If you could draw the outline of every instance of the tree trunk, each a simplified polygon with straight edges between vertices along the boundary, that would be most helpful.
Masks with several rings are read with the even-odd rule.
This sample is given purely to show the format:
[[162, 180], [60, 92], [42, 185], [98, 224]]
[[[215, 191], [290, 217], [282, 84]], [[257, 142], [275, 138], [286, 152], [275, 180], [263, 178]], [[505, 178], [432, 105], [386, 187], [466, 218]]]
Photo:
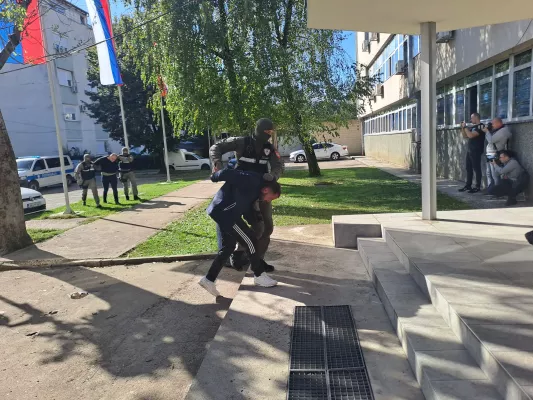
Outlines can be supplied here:
[[13, 151], [6, 127], [0, 109], [0, 256], [30, 245], [32, 242], [26, 230], [20, 187], [20, 183], [17, 171], [15, 155]]

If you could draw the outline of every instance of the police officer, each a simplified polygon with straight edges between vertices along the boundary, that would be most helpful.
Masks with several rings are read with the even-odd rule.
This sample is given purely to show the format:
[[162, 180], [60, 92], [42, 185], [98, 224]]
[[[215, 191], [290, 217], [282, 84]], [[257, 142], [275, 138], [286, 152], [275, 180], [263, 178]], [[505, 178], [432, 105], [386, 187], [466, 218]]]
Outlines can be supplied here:
[[[213, 171], [216, 172], [222, 169], [222, 154], [235, 151], [237, 160], [236, 169], [247, 171], [252, 171], [262, 174], [265, 180], [278, 180], [284, 169], [284, 165], [278, 151], [269, 141], [274, 131], [274, 124], [270, 119], [262, 118], [257, 121], [254, 137], [232, 137], [215, 144], [210, 149], [210, 157], [213, 164]], [[244, 217], [258, 238], [257, 247], [258, 256], [262, 261], [268, 248], [273, 230], [272, 203], [259, 200], [249, 212]], [[231, 265], [237, 269], [242, 269], [248, 262], [243, 248], [240, 245], [231, 258]], [[275, 268], [263, 261], [265, 272], [272, 272]]]
[[119, 154], [119, 180], [123, 183], [124, 187], [124, 192], [126, 200], [130, 200], [129, 195], [129, 183], [131, 183], [134, 200], [141, 200], [138, 196], [138, 191], [135, 173], [134, 174], [133, 167], [133, 156], [129, 153], [129, 149], [127, 147], [123, 147], [121, 156]]
[[76, 168], [75, 173], [75, 177], [79, 186], [82, 188], [82, 197], [83, 205], [86, 206], [86, 202], [88, 189], [91, 189], [97, 208], [101, 208], [97, 187], [95, 176], [96, 176], [94, 166], [91, 160], [91, 156], [85, 153], [83, 161]]

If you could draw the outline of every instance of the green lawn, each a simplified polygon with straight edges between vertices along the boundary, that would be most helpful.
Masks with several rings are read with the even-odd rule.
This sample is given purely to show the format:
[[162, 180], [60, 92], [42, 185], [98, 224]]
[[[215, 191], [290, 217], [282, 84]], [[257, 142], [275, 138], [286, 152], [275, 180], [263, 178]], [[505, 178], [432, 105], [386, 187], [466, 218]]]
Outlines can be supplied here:
[[28, 229], [27, 231], [33, 241], [33, 243], [37, 243], [42, 242], [51, 238], [64, 232], [66, 230], [58, 229]]
[[[332, 215], [352, 214], [412, 212], [421, 210], [421, 191], [418, 185], [395, 177], [375, 168], [356, 168], [352, 169], [323, 170], [320, 178], [309, 178], [306, 171], [287, 171], [282, 180], [282, 197], [274, 202], [274, 221], [277, 226], [289, 225], [322, 224], [330, 224]], [[161, 255], [188, 254], [216, 251], [216, 235], [214, 222], [204, 213], [208, 202], [187, 213], [184, 218], [169, 225], [165, 231], [154, 236], [129, 253], [130, 257]], [[471, 208], [468, 205], [445, 195], [438, 193], [438, 210], [454, 210]], [[316, 183], [322, 183], [325, 185], [317, 187]]]
[[[88, 218], [88, 222], [98, 218], [104, 217], [114, 213], [127, 210], [140, 202], [132, 200], [128, 201], [124, 198], [123, 190], [119, 187], [119, 200], [122, 205], [115, 205], [111, 189], [108, 195], [108, 199], [109, 203], [105, 204], [102, 200], [102, 188], [99, 192], [102, 208], [99, 209], [95, 207], [95, 203], [90, 192], [88, 193], [87, 206], [83, 206], [82, 200], [71, 204], [71, 208], [78, 213], [71, 217], [82, 218]], [[192, 184], [200, 180], [208, 178], [210, 172], [206, 171], [193, 171], [189, 172], [183, 172], [178, 175], [172, 176], [172, 183], [169, 184], [155, 183], [139, 185], [139, 195], [142, 199], [147, 201]], [[64, 212], [65, 206], [53, 209], [37, 214], [32, 214], [26, 217], [27, 220], [32, 219], [67, 218], [72, 216], [56, 215]], [[133, 199], [132, 194], [129, 198]]]

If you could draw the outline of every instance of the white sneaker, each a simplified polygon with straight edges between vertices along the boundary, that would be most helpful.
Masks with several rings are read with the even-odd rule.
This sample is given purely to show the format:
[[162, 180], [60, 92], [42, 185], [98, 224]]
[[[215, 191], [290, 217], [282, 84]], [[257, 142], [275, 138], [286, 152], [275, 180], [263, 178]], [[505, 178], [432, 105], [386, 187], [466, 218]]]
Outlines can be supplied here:
[[254, 277], [254, 282], [256, 286], [265, 287], [272, 287], [276, 286], [278, 282], [275, 280], [269, 277], [266, 273], [263, 273], [259, 276]]
[[214, 282], [212, 282], [205, 277], [204, 277], [197, 283], [212, 295], [216, 297], [220, 296], [220, 294], [218, 291]]

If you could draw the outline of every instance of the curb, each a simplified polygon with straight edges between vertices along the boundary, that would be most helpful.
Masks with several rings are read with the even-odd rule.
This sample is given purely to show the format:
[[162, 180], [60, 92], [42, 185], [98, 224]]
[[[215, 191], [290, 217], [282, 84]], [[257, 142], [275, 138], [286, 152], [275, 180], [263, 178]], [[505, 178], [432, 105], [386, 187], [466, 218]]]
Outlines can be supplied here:
[[147, 263], [164, 263], [180, 261], [207, 260], [214, 259], [217, 254], [211, 253], [204, 254], [195, 254], [187, 255], [165, 256], [142, 257], [128, 258], [94, 259], [39, 259], [16, 262], [0, 262], [0, 271], [7, 271], [21, 269], [52, 268], [53, 267], [76, 267], [99, 268], [118, 265], [137, 265]]

